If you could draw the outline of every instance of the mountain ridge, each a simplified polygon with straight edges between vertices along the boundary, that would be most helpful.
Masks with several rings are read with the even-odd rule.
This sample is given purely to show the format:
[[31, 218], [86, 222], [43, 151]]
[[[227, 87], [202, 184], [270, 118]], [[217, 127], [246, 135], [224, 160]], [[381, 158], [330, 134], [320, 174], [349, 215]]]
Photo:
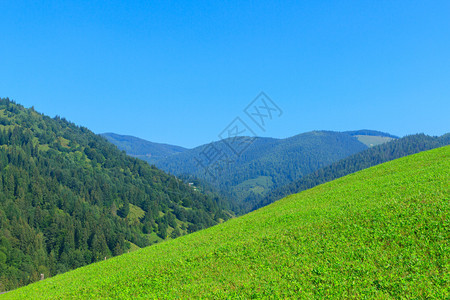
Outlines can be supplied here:
[[172, 145], [164, 143], [157, 143], [136, 137], [128, 135], [122, 135], [114, 133], [102, 133], [100, 135], [106, 138], [110, 142], [114, 144], [121, 150], [126, 151], [129, 155], [146, 160], [151, 163], [152, 161], [172, 155], [183, 152], [189, 149], [180, 146]]
[[[155, 142], [151, 141], [131, 135], [123, 135], [111, 132], [101, 133], [99, 134], [105, 137], [112, 143], [119, 147], [120, 150], [126, 151], [129, 155], [137, 157], [140, 156], [147, 156], [150, 151], [142, 149], [135, 145], [134, 142], [147, 143], [151, 146], [161, 146], [175, 149], [175, 151], [169, 152], [165, 157], [190, 150], [202, 148], [212, 143], [217, 143], [228, 139], [219, 140], [189, 148], [171, 144]], [[241, 136], [244, 138], [252, 138], [270, 140], [276, 141], [289, 140], [306, 133], [323, 132], [338, 132], [348, 134], [352, 136], [359, 136], [357, 135], [369, 136], [390, 137], [388, 138], [398, 139], [399, 137], [388, 133], [375, 130], [363, 129], [359, 130], [345, 131], [317, 130], [314, 130], [297, 134], [286, 138], [281, 138], [258, 136], [253, 137], [245, 136]], [[160, 158], [160, 154], [156, 157]], [[121, 142], [127, 142], [122, 144]]]
[[[249, 211], [246, 202], [250, 202], [273, 189], [286, 184], [331, 163], [369, 147], [350, 134], [331, 131], [311, 131], [283, 139], [262, 137], [239, 137], [226, 139], [199, 146], [164, 158], [152, 160], [146, 158], [142, 158], [169, 173], [190, 181], [199, 179], [214, 188], [230, 201], [235, 201], [243, 212]], [[208, 160], [215, 155], [216, 161]]]
[[349, 134], [353, 136], [360, 135], [377, 136], [384, 137], [388, 137], [396, 139], [401, 138], [398, 136], [392, 135], [392, 134], [375, 130], [365, 129], [359, 129], [361, 130], [343, 131], [343, 133]]

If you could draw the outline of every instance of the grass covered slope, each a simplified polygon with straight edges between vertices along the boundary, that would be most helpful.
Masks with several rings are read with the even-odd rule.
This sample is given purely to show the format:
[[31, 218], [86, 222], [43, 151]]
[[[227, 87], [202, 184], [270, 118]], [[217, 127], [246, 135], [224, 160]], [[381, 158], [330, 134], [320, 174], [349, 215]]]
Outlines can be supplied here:
[[98, 297], [148, 298], [203, 297], [262, 297], [266, 296], [312, 298], [332, 297], [379, 298], [401, 297], [412, 298], [448, 298], [450, 277], [449, 213], [450, 209], [450, 145], [389, 162], [347, 176], [286, 198], [247, 215], [208, 229], [85, 267], [31, 285], [1, 296], [13, 299], [37, 298]]

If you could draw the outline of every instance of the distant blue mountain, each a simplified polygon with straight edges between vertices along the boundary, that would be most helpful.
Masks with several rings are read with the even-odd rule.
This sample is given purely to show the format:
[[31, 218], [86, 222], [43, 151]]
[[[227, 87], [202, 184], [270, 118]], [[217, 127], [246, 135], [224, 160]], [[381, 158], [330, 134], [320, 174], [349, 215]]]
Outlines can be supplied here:
[[[104, 134], [110, 141], [129, 154], [143, 159], [165, 171], [191, 181], [198, 179], [217, 190], [224, 196], [235, 201], [239, 204], [250, 202], [265, 195], [272, 190], [289, 183], [343, 158], [368, 148], [358, 137], [347, 133], [328, 131], [313, 131], [282, 139], [259, 137], [251, 138], [241, 137], [248, 145], [243, 152], [237, 154], [229, 147], [233, 140], [223, 140], [214, 142], [191, 149], [187, 149], [175, 146], [157, 144], [133, 137], [110, 134]], [[221, 160], [218, 154], [227, 156], [227, 160]], [[208, 163], [208, 159], [217, 159], [216, 162]]]
[[166, 158], [172, 155], [184, 152], [188, 149], [179, 146], [157, 143], [152, 142], [132, 136], [115, 134], [116, 133], [103, 133], [102, 136], [115, 145], [121, 150], [125, 151], [128, 155], [143, 159], [149, 162], [149, 163], [153, 163], [158, 160]]

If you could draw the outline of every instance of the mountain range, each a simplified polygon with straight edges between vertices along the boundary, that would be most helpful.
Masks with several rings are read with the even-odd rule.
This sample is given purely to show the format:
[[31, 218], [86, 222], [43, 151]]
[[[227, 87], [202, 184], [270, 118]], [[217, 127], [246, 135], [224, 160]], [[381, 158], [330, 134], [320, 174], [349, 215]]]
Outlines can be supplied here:
[[[346, 132], [320, 131], [309, 132], [283, 139], [259, 137], [238, 137], [238, 141], [232, 138], [214, 142], [191, 149], [182, 149], [177, 152], [167, 151], [161, 156], [151, 152], [155, 143], [147, 142], [148, 148], [142, 147], [144, 141], [133, 137], [108, 134], [103, 134], [106, 138], [130, 155], [139, 157], [167, 172], [189, 181], [200, 179], [207, 186], [212, 187], [235, 204], [241, 213], [249, 211], [249, 203], [253, 203], [270, 192], [332, 163], [351, 155], [364, 150], [374, 144], [380, 144], [398, 138], [390, 134], [371, 130], [359, 130]], [[239, 149], [244, 148], [244, 151], [235, 151]], [[117, 141], [127, 141], [126, 143]]]

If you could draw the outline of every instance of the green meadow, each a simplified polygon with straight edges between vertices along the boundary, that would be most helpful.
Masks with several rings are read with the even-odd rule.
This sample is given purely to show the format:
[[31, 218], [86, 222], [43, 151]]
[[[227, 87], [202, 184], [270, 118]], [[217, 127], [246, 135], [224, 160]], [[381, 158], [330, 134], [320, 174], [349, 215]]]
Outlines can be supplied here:
[[285, 198], [259, 210], [204, 230], [71, 271], [1, 295], [5, 299], [24, 299], [47, 298], [55, 299], [80, 298], [162, 299], [189, 298], [279, 298], [322, 299], [326, 298], [387, 299], [450, 299], [450, 269], [450, 145], [399, 159], [364, 170]]

